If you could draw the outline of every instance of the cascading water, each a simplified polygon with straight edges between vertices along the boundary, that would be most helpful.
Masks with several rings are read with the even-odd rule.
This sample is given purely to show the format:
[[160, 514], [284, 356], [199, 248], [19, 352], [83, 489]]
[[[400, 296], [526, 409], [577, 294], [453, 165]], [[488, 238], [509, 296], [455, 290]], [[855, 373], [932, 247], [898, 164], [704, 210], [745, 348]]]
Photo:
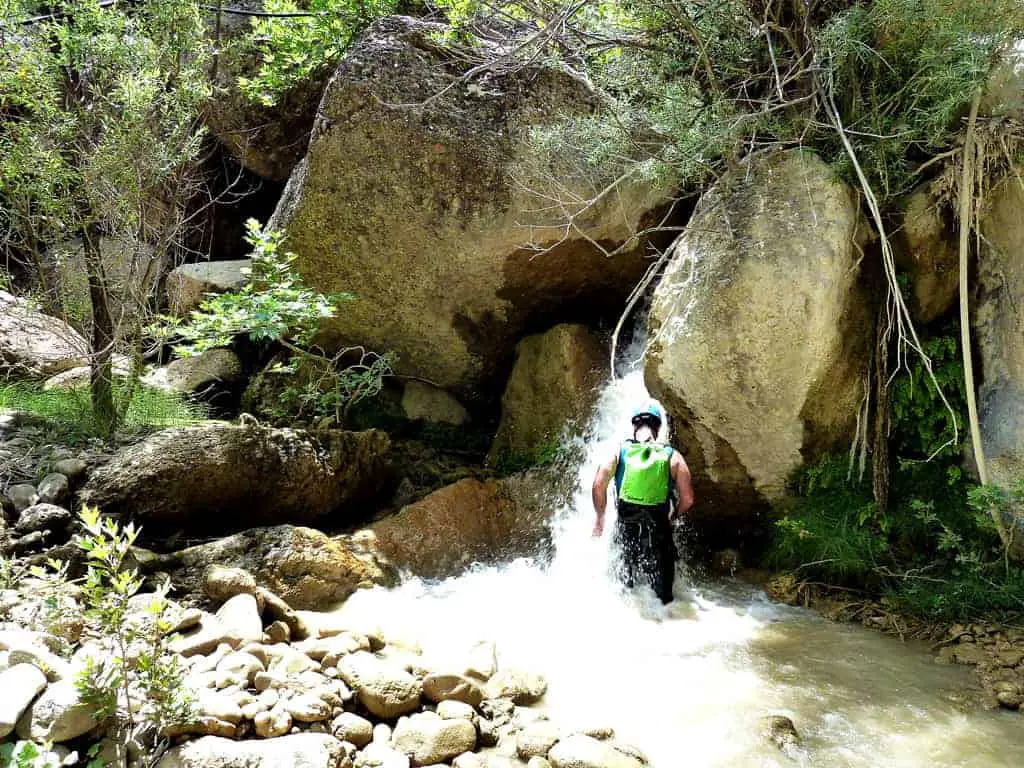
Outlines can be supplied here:
[[[550, 683], [543, 705], [553, 720], [568, 727], [611, 725], [619, 740], [642, 748], [656, 768], [691, 766], [1024, 766], [1024, 725], [1019, 714], [985, 712], [958, 707], [956, 692], [970, 683], [968, 671], [934, 664], [924, 647], [901, 643], [857, 627], [832, 624], [806, 611], [772, 604], [758, 591], [737, 583], [705, 585], [691, 583], [683, 568], [675, 582], [676, 601], [664, 608], [649, 588], [624, 592], [610, 574], [611, 510], [604, 538], [594, 541], [590, 484], [598, 465], [612, 455], [629, 432], [629, 408], [646, 396], [641, 373], [636, 369], [605, 387], [590, 426], [573, 502], [554, 517], [554, 557], [545, 565], [522, 559], [499, 567], [477, 567], [460, 576], [431, 584], [412, 578], [396, 589], [361, 590], [340, 609], [355, 625], [376, 624], [387, 634], [418, 644], [432, 659], [461, 658], [468, 645], [484, 639], [496, 642], [500, 661], [544, 674]], [[792, 717], [805, 744], [799, 752], [784, 755], [763, 738], [760, 720], [771, 713]]]

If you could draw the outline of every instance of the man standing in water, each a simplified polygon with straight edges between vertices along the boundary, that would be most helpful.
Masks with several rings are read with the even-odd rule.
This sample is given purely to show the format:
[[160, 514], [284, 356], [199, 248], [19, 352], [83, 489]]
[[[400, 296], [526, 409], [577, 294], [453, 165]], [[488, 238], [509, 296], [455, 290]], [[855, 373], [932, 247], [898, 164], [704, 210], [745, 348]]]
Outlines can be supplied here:
[[[615, 538], [622, 552], [625, 584], [632, 588], [638, 576], [649, 583], [665, 605], [673, 600], [672, 590], [677, 552], [673, 541], [670, 521], [679, 518], [692, 507], [694, 500], [690, 470], [682, 456], [667, 445], [657, 442], [663, 419], [661, 407], [652, 402], [634, 410], [632, 417], [633, 438], [623, 444], [618, 454], [598, 469], [592, 488], [592, 498], [596, 514], [593, 536], [600, 537], [603, 533], [609, 483], [615, 477], [617, 520]], [[673, 488], [679, 497], [673, 509], [672, 501]]]

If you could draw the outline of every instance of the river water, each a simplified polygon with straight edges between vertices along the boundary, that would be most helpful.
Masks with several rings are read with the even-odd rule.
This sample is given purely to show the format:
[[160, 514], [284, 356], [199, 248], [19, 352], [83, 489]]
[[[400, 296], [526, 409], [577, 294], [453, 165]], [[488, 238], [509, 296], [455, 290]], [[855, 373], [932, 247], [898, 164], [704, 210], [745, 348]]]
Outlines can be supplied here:
[[[640, 371], [633, 371], [605, 387], [591, 423], [574, 501], [554, 517], [554, 556], [543, 564], [521, 559], [498, 567], [477, 567], [457, 577], [430, 583], [410, 578], [397, 588], [359, 591], [340, 610], [356, 624], [373, 623], [391, 637], [402, 637], [436, 660], [464, 658], [465, 649], [476, 640], [494, 640], [500, 661], [544, 674], [550, 683], [543, 705], [553, 720], [569, 727], [611, 725], [618, 739], [641, 748], [656, 768], [719, 766], [894, 766], [1024, 766], [1024, 715], [982, 711], [963, 705], [963, 689], [971, 684], [969, 669], [937, 665], [923, 645], [901, 642], [858, 627], [831, 623], [806, 610], [773, 604], [754, 588], [735, 582], [699, 583], [688, 575], [683, 557], [674, 587], [676, 600], [664, 608], [648, 588], [624, 592], [610, 574], [616, 556], [608, 544], [613, 514], [602, 540], [591, 539], [593, 516], [588, 487], [598, 464], [613, 454], [628, 432], [630, 407], [646, 395]], [[773, 713], [791, 717], [803, 738], [803, 749], [785, 755], [763, 737], [760, 719]]]

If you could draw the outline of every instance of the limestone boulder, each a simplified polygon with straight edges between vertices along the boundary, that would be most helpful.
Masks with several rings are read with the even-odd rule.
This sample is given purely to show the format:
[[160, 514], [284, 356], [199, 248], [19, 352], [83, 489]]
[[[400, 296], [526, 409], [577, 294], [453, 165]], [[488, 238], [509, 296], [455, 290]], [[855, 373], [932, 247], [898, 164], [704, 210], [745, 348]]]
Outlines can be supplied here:
[[[981, 365], [978, 404], [983, 444], [991, 482], [1009, 490], [1024, 474], [1024, 310], [1024, 221], [1019, 213], [1024, 203], [1024, 194], [1015, 175], [1011, 174], [989, 194], [990, 206], [988, 214], [981, 222], [982, 246], [978, 259], [977, 296], [972, 305], [973, 312], [972, 323]], [[1024, 527], [1024, 512], [1019, 512], [1018, 525]], [[1024, 556], [1024, 546], [1017, 546], [1018, 555]]]
[[953, 307], [957, 300], [959, 291], [959, 256], [957, 236], [949, 219], [949, 211], [934, 198], [926, 185], [916, 190], [901, 202], [900, 223], [893, 240], [897, 264], [909, 277], [910, 286], [909, 299], [913, 316], [918, 322], [926, 323], [939, 318]]
[[281, 766], [301, 766], [305, 768], [351, 768], [351, 763], [341, 741], [328, 734], [300, 733], [261, 740], [241, 741], [215, 736], [205, 736], [170, 749], [157, 764], [157, 768], [277, 768]]
[[394, 748], [408, 755], [413, 766], [426, 766], [444, 763], [465, 752], [470, 752], [476, 747], [477, 735], [475, 727], [470, 721], [462, 719], [443, 719], [434, 713], [423, 712], [401, 720], [395, 728], [392, 739]]
[[342, 679], [357, 695], [361, 704], [374, 716], [384, 719], [392, 719], [415, 710], [419, 705], [423, 686], [411, 675], [399, 666], [380, 659], [365, 650], [347, 655], [339, 661], [337, 669]]
[[71, 740], [94, 729], [98, 723], [93, 717], [93, 709], [79, 699], [73, 679], [66, 679], [49, 685], [46, 689], [25, 712], [16, 725], [16, 730], [19, 738], [33, 740], [39, 742], [52, 742], [59, 743]]
[[[546, 161], [529, 143], [532, 129], [596, 111], [599, 101], [586, 84], [560, 69], [537, 64], [494, 75], [486, 82], [451, 85], [463, 66], [439, 38], [446, 26], [403, 16], [376, 21], [346, 54], [324, 91], [305, 157], [292, 174], [270, 224], [287, 232], [289, 247], [300, 255], [297, 265], [308, 284], [325, 293], [354, 289], [357, 298], [324, 325], [321, 341], [330, 349], [353, 343], [398, 353], [398, 373], [423, 377], [458, 396], [479, 395], [480, 387], [506, 372], [517, 340], [530, 324], [615, 314], [647, 266], [638, 231], [669, 196], [669, 185], [625, 182], [577, 216], [571, 228], [537, 193], [589, 201], [597, 193], [570, 153]], [[627, 250], [611, 258], [593, 243], [613, 248], [627, 242]], [[422, 109], [395, 109], [428, 101]]]
[[[63, 371], [46, 379], [42, 388], [47, 391], [54, 390], [74, 390], [88, 387], [90, 383], [91, 371], [89, 365], [77, 365], [77, 366]], [[130, 360], [122, 355], [114, 354], [112, 362], [112, 371], [115, 376], [126, 377], [131, 374], [131, 365]]]
[[665, 405], [672, 419], [673, 443], [682, 451], [694, 474], [698, 504], [692, 521], [715, 526], [708, 544], [733, 542], [742, 527], [755, 524], [761, 505], [781, 499], [791, 472], [823, 452], [849, 445], [861, 403], [873, 332], [871, 299], [860, 278], [858, 239], [867, 232], [854, 194], [819, 157], [809, 152], [789, 151], [756, 158], [722, 179], [703, 197], [688, 227], [673, 246], [673, 253], [655, 292], [647, 326], [651, 345], [645, 364], [645, 378], [649, 391]]
[[414, 380], [410, 380], [404, 384], [401, 402], [402, 411], [406, 418], [412, 421], [422, 421], [430, 423], [450, 424], [460, 426], [470, 420], [466, 409], [458, 400], [444, 390], [427, 383]]
[[40, 692], [46, 688], [47, 682], [46, 675], [35, 665], [27, 663], [15, 664], [0, 672], [0, 690], [4, 690], [4, 695], [0, 700], [0, 739], [4, 738], [12, 732], [20, 717]]
[[207, 351], [194, 356], [175, 359], [166, 366], [156, 368], [143, 377], [143, 384], [170, 392], [185, 394], [195, 394], [216, 391], [230, 390], [239, 387], [244, 379], [244, 370], [238, 357], [231, 349], [220, 348]]
[[533, 471], [501, 480], [464, 479], [439, 490], [368, 527], [354, 536], [353, 545], [362, 544], [387, 565], [426, 578], [437, 578], [451, 575], [476, 562], [494, 562], [515, 557], [545, 555], [550, 545], [549, 519], [559, 507], [558, 479], [551, 470]]
[[257, 582], [278, 595], [291, 607], [303, 610], [322, 610], [340, 603], [358, 588], [388, 583], [386, 574], [369, 559], [359, 557], [343, 543], [313, 529], [294, 526], [278, 526], [266, 528], [258, 528], [168, 554], [136, 552], [141, 567], [146, 573], [169, 572], [177, 590], [195, 600], [204, 599], [203, 573], [213, 565], [241, 568], [253, 575]]
[[502, 418], [488, 459], [493, 463], [504, 457], [522, 456], [534, 459], [543, 448], [560, 441], [567, 431], [582, 432], [596, 400], [599, 386], [607, 369], [609, 355], [606, 343], [599, 335], [585, 326], [574, 324], [561, 324], [543, 333], [524, 338], [516, 347], [516, 360], [502, 399]]
[[224, 293], [242, 288], [248, 281], [247, 271], [251, 268], [251, 260], [246, 259], [235, 260], [201, 262], [179, 266], [170, 272], [166, 279], [166, 292], [170, 314], [183, 318], [199, 306], [208, 293]]
[[643, 763], [635, 757], [615, 749], [611, 744], [579, 734], [563, 739], [550, 749], [547, 758], [554, 768], [643, 768]]
[[82, 498], [111, 515], [131, 518], [147, 526], [151, 535], [165, 528], [222, 532], [282, 522], [297, 523], [354, 520], [367, 514], [367, 505], [380, 504], [389, 480], [389, 438], [378, 431], [313, 433], [248, 424], [235, 425], [212, 422], [192, 427], [164, 430], [121, 450], [109, 462], [93, 472], [82, 492]]
[[0, 290], [0, 374], [16, 378], [46, 378], [88, 362], [89, 346], [85, 339], [69, 325], [61, 320], [42, 313], [32, 303]]
[[22, 511], [15, 526], [15, 531], [22, 534], [45, 530], [53, 531], [66, 529], [72, 521], [72, 515], [67, 509], [50, 503], [37, 503]]

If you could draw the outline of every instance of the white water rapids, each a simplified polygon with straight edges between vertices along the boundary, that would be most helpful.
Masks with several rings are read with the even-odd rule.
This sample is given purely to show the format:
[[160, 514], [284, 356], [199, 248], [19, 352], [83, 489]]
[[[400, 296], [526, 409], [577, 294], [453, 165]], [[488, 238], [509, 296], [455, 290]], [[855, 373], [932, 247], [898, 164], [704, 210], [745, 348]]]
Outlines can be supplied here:
[[[611, 513], [603, 540], [593, 540], [590, 484], [599, 463], [612, 456], [629, 430], [629, 409], [646, 395], [639, 370], [607, 386], [596, 410], [573, 504], [555, 516], [553, 559], [544, 566], [523, 559], [498, 567], [479, 567], [457, 577], [429, 584], [412, 578], [398, 588], [365, 590], [351, 597], [341, 610], [356, 625], [370, 623], [419, 645], [431, 659], [459, 658], [471, 643], [484, 639], [496, 642], [500, 661], [544, 674], [550, 683], [543, 705], [553, 721], [566, 726], [611, 725], [618, 739], [641, 748], [656, 768], [719, 766], [1024, 766], [1024, 718], [1018, 713], [989, 713], [959, 705], [957, 692], [971, 681], [967, 669], [935, 665], [925, 647], [901, 642], [858, 627], [832, 624], [805, 610], [771, 604], [760, 592], [739, 583], [694, 584], [681, 567], [675, 586], [676, 601], [665, 608], [648, 589], [625, 593], [609, 575], [609, 545], [614, 517]], [[804, 739], [803, 751], [785, 756], [762, 737], [760, 719], [770, 713], [791, 716]]]

